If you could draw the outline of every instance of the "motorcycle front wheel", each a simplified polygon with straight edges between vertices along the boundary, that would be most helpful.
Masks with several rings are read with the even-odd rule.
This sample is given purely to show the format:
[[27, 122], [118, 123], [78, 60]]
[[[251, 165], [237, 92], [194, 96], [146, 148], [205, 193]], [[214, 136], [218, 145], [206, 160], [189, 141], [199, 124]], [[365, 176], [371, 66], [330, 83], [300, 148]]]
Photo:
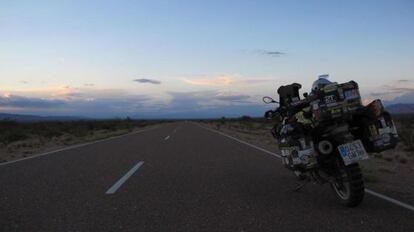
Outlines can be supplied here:
[[337, 197], [342, 204], [348, 207], [355, 207], [361, 203], [364, 197], [365, 190], [364, 185], [363, 177], [358, 162], [347, 166], [345, 166], [341, 161], [338, 168], [339, 173], [335, 179], [331, 184], [332, 187]]

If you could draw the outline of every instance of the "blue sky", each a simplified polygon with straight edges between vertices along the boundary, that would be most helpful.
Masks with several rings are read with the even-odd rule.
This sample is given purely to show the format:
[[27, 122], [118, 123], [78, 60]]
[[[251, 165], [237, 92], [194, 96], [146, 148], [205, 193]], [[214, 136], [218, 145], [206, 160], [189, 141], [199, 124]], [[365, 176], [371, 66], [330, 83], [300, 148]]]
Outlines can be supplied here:
[[5, 112], [47, 115], [78, 115], [92, 117], [122, 117], [126, 116], [147, 117], [202, 117], [252, 115], [262, 115], [266, 107], [261, 102], [261, 95], [274, 95], [277, 86], [297, 82], [301, 83], [306, 91], [319, 74], [329, 73], [333, 81], [344, 82], [352, 79], [358, 82], [366, 101], [379, 97], [390, 102], [414, 99], [414, 1], [403, 1], [0, 1], [0, 111]]

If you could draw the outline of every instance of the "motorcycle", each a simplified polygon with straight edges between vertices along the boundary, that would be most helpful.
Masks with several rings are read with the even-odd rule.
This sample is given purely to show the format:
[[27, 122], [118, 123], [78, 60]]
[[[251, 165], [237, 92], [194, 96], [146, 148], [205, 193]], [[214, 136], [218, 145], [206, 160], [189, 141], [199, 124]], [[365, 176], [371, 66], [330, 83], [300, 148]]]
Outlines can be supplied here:
[[278, 88], [279, 102], [267, 96], [262, 99], [267, 104], [276, 103], [280, 106], [275, 110], [270, 110], [265, 113], [266, 119], [276, 119], [277, 123], [272, 130], [272, 134], [276, 139], [281, 153], [283, 165], [294, 172], [300, 180], [311, 181], [322, 184], [329, 183], [338, 199], [344, 206], [355, 207], [363, 201], [365, 191], [363, 174], [358, 162], [369, 158], [368, 152], [379, 152], [394, 148], [398, 141], [398, 134], [390, 114], [384, 108], [380, 100], [376, 100], [363, 107], [357, 82], [351, 81], [343, 84], [333, 83], [312, 94], [303, 93], [304, 99], [300, 99], [299, 92], [301, 85], [296, 83]]

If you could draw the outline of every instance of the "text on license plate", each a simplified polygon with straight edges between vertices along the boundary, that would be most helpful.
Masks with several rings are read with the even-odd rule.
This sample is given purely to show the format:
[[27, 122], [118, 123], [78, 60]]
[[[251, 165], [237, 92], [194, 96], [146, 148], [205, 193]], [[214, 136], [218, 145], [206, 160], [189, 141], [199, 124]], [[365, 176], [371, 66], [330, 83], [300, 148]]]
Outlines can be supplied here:
[[361, 141], [360, 140], [356, 140], [354, 141], [349, 143], [343, 144], [338, 146], [338, 149], [343, 160], [345, 165], [348, 165], [356, 162], [362, 160], [364, 160], [369, 158], [367, 153]]

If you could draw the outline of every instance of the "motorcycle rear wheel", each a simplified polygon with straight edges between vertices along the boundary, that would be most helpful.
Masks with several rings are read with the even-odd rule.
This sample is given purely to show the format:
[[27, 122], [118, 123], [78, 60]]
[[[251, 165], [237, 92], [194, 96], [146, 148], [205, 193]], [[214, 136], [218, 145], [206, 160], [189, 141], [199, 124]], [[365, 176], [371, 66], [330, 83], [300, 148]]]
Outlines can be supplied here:
[[339, 174], [335, 181], [331, 185], [335, 193], [341, 204], [342, 204], [348, 207], [355, 207], [361, 203], [364, 197], [365, 190], [364, 185], [363, 177], [358, 163], [356, 163], [346, 166], [341, 162], [339, 169]]

